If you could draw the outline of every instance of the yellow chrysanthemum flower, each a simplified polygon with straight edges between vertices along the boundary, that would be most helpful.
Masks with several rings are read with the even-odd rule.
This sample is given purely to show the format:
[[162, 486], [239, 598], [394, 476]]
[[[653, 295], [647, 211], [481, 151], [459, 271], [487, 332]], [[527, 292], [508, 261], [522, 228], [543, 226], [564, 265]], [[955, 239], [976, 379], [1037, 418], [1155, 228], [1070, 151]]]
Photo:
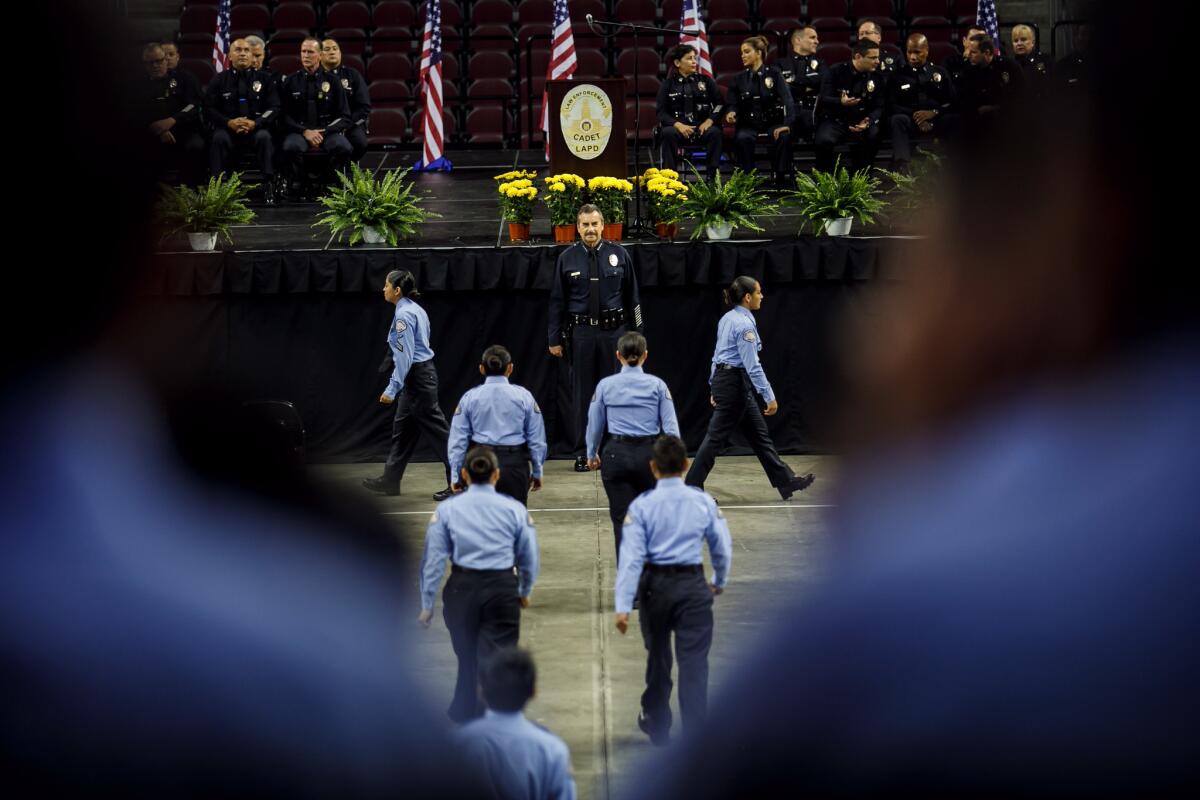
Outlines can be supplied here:
[[680, 176], [676, 171], [668, 169], [664, 169], [659, 172], [660, 175], [670, 179], [676, 179]]

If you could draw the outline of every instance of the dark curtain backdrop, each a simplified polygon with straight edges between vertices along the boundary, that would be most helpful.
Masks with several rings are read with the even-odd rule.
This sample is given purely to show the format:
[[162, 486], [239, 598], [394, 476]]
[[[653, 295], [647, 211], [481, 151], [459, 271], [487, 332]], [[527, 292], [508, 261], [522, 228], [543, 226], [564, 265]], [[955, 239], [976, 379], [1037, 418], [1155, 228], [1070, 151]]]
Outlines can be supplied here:
[[[246, 252], [160, 255], [148, 286], [148, 327], [160, 313], [186, 334], [182, 355], [192, 373], [237, 389], [247, 399], [289, 400], [296, 406], [306, 426], [308, 451], [313, 460], [380, 460], [386, 452], [391, 410], [376, 402], [387, 380], [379, 371], [392, 311], [379, 290], [389, 269], [413, 270], [423, 295], [420, 302], [430, 316], [442, 406], [449, 417], [462, 393], [479, 382], [478, 357], [489, 344], [502, 343], [514, 354], [514, 382], [531, 389], [544, 412], [553, 455], [569, 454], [568, 374], [565, 363], [546, 353], [546, 307], [557, 249], [528, 247], [391, 250]], [[669, 384], [689, 448], [698, 447], [709, 417], [707, 380], [718, 318], [726, 311], [719, 291], [738, 274], [752, 275], [763, 283], [766, 300], [757, 317], [763, 343], [762, 361], [780, 402], [780, 413], [768, 421], [779, 450], [796, 454], [823, 450], [829, 415], [837, 406], [841, 382], [835, 337], [843, 322], [863, 315], [862, 292], [882, 278], [881, 266], [904, 240], [807, 240], [629, 246], [639, 276], [650, 355], [646, 368]], [[434, 455], [423, 442], [417, 458], [430, 461]]]

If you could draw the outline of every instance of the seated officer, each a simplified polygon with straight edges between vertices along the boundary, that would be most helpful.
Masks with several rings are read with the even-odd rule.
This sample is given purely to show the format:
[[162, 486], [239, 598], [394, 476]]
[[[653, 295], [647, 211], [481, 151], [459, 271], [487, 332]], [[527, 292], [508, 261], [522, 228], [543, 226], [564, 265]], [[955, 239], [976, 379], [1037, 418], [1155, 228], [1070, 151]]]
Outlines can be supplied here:
[[470, 721], [459, 730], [458, 737], [469, 763], [482, 775], [498, 796], [507, 800], [575, 800], [576, 790], [571, 771], [570, 752], [565, 742], [542, 726], [527, 719], [523, 713], [524, 707], [535, 694], [536, 666], [528, 652], [517, 648], [508, 648], [499, 651], [482, 665], [480, 682], [487, 709], [483, 718]]
[[190, 185], [198, 185], [202, 179], [205, 142], [200, 132], [201, 99], [194, 89], [194, 79], [188, 81], [171, 75], [163, 48], [157, 44], [148, 44], [142, 51], [143, 63], [149, 80], [145, 90], [142, 123], [155, 154], [153, 160], [158, 175], [173, 162], [179, 172], [180, 182]]
[[284, 132], [283, 149], [288, 162], [289, 173], [294, 178], [298, 178], [300, 157], [307, 152], [324, 152], [329, 154], [334, 169], [343, 170], [354, 150], [344, 133], [352, 124], [347, 96], [338, 77], [320, 68], [320, 42], [313, 37], [302, 41], [300, 53], [302, 69], [283, 80], [282, 96]]
[[202, 97], [203, 90], [198, 79], [189, 72], [178, 69], [181, 56], [177, 45], [172, 41], [159, 43], [166, 58], [168, 77], [177, 80], [179, 84], [187, 84], [185, 91], [189, 92], [191, 97], [197, 98], [198, 103]]
[[880, 59], [877, 71], [883, 75], [885, 82], [890, 79], [891, 74], [901, 66], [894, 57], [885, 53], [882, 47], [882, 29], [877, 23], [871, 20], [863, 20], [858, 27], [856, 40], [869, 40], [880, 46]]
[[357, 163], [365, 153], [368, 145], [367, 130], [371, 107], [367, 84], [363, 76], [356, 69], [342, 65], [342, 53], [336, 40], [327, 38], [321, 44], [321, 66], [328, 72], [337, 77], [345, 92], [349, 103], [352, 125], [346, 130], [345, 134], [353, 149], [352, 159]]
[[1012, 60], [1021, 69], [1026, 89], [1036, 98], [1046, 98], [1050, 93], [1052, 66], [1050, 60], [1037, 48], [1034, 32], [1030, 26], [1022, 24], [1014, 26], [1011, 32], [1011, 38], [1014, 56]]
[[893, 153], [893, 167], [898, 171], [906, 170], [911, 159], [911, 138], [920, 135], [946, 136], [952, 134], [957, 121], [954, 113], [955, 91], [947, 72], [942, 68], [928, 63], [929, 48], [927, 39], [922, 33], [911, 34], [906, 43], [907, 65], [898, 70], [890, 86], [890, 101], [892, 112], [890, 118]]
[[815, 111], [822, 81], [828, 69], [816, 54], [819, 44], [818, 32], [811, 26], [802, 26], [792, 30], [789, 39], [793, 54], [777, 61], [774, 66], [778, 68], [789, 88], [797, 112], [792, 126], [793, 142], [802, 138], [811, 141], [815, 133]]
[[977, 35], [986, 34], [985, 30], [977, 26], [970, 26], [961, 38], [962, 52], [953, 54], [945, 59], [942, 65], [948, 72], [953, 83], [957, 86], [968, 64], [966, 55], [971, 37]]
[[1010, 103], [1023, 86], [1021, 69], [995, 54], [993, 40], [987, 34], [979, 34], [970, 38], [967, 53], [968, 66], [956, 88], [964, 133], [971, 135], [991, 126], [1004, 105]]
[[852, 169], [856, 171], [870, 167], [879, 146], [880, 127], [879, 123], [884, 107], [884, 89], [876, 70], [879, 59], [879, 45], [869, 39], [861, 39], [854, 44], [852, 61], [831, 67], [822, 84], [819, 108], [822, 118], [818, 125], [815, 139], [817, 168], [828, 173], [835, 165], [833, 150], [838, 143], [848, 140], [852, 142]]
[[274, 179], [274, 144], [270, 129], [279, 114], [279, 100], [272, 81], [267, 74], [252, 67], [250, 45], [244, 38], [230, 43], [230, 68], [216, 75], [207, 88], [205, 106], [207, 115], [214, 128], [209, 148], [209, 163], [212, 176], [228, 171], [234, 162], [234, 156], [250, 146], [254, 147], [264, 179], [263, 189], [266, 202], [271, 206], [275, 202]]
[[725, 122], [736, 125], [735, 144], [739, 168], [748, 173], [755, 168], [754, 153], [757, 136], [763, 133], [770, 133], [771, 160], [776, 182], [782, 185], [790, 184], [792, 172], [792, 148], [790, 127], [795, 118], [795, 109], [790, 91], [779, 70], [774, 66], [764, 65], [769, 45], [764, 36], [751, 36], [744, 40], [740, 48], [742, 63], [747, 68], [736, 76], [728, 91]]
[[656, 101], [657, 118], [661, 128], [661, 155], [663, 168], [677, 170], [677, 151], [690, 143], [704, 146], [706, 153], [706, 177], [711, 178], [719, 170], [722, 142], [721, 128], [716, 124], [720, 117], [721, 107], [721, 96], [716, 82], [710, 77], [699, 74], [695, 47], [681, 43], [668, 52], [666, 59], [675, 66], [675, 72], [661, 84]]

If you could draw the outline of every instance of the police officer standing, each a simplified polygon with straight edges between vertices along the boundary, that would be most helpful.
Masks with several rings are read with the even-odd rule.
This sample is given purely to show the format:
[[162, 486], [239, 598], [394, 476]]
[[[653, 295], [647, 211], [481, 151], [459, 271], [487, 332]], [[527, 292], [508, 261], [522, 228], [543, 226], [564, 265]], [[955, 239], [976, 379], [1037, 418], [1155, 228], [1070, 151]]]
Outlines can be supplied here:
[[967, 53], [968, 66], [956, 87], [964, 132], [968, 136], [976, 135], [991, 127], [1002, 112], [1003, 107], [1010, 104], [1023, 87], [1022, 69], [995, 54], [993, 40], [987, 34], [979, 34], [970, 38]]
[[520, 648], [509, 648], [498, 652], [481, 665], [480, 682], [487, 709], [483, 718], [470, 721], [458, 731], [458, 737], [470, 762], [495, 790], [497, 796], [506, 800], [574, 800], [577, 790], [571, 773], [570, 752], [565, 742], [542, 726], [527, 719], [523, 713], [524, 706], [535, 694], [536, 670], [532, 657]]
[[[785, 500], [812, 484], [814, 477], [811, 473], [798, 477], [780, 458], [770, 438], [764, 418], [777, 413], [778, 405], [758, 358], [762, 344], [752, 312], [761, 308], [763, 295], [760, 283], [749, 276], [739, 276], [724, 293], [726, 302], [733, 307], [719, 322], [710, 378], [711, 393], [710, 402], [714, 408], [707, 432], [687, 476], [687, 484], [701, 488], [714, 465], [716, 456], [724, 449], [734, 429], [740, 425], [744, 436], [767, 473], [771, 483]], [[760, 410], [757, 394], [767, 405]]]
[[823, 77], [829, 68], [815, 55], [820, 44], [817, 30], [810, 25], [793, 28], [789, 37], [792, 55], [783, 58], [775, 63], [788, 86], [796, 109], [795, 119], [792, 126], [793, 142], [801, 138], [811, 141], [815, 134], [815, 113]]
[[501, 472], [495, 455], [488, 447], [475, 447], [467, 452], [462, 478], [469, 483], [467, 490], [439, 504], [428, 524], [421, 568], [421, 610], [417, 622], [427, 628], [431, 622], [437, 589], [445, 571], [445, 560], [451, 560], [451, 573], [443, 593], [443, 615], [458, 662], [456, 687], [448, 713], [453, 722], [464, 722], [482, 715], [477, 689], [477, 664], [502, 649], [518, 645], [521, 608], [529, 608], [529, 599], [538, 571], [538, 545], [533, 521], [523, 505], [494, 489]]
[[202, 182], [205, 143], [200, 131], [201, 98], [195, 90], [194, 78], [191, 82], [171, 73], [168, 68], [169, 62], [160, 44], [148, 44], [142, 51], [143, 64], [149, 79], [145, 98], [143, 120], [148, 137], [148, 146], [154, 150], [155, 174], [160, 174], [171, 162], [177, 165], [182, 183], [194, 186]]
[[680, 433], [672, 398], [665, 381], [642, 370], [648, 356], [646, 340], [640, 333], [632, 332], [621, 336], [615, 356], [622, 364], [620, 372], [600, 380], [590, 404], [586, 439], [589, 467], [593, 470], [599, 468], [608, 499], [618, 555], [621, 547], [621, 526], [628, 507], [634, 498], [653, 487], [654, 479], [649, 467], [653, 443], [661, 433], [679, 437]]
[[356, 164], [366, 152], [368, 145], [368, 125], [371, 107], [367, 84], [363, 76], [356, 69], [342, 65], [342, 53], [336, 40], [327, 37], [321, 44], [321, 63], [323, 68], [338, 79], [348, 99], [352, 125], [344, 132], [353, 149], [352, 159]]
[[396, 270], [388, 273], [383, 290], [384, 299], [396, 306], [387, 339], [393, 362], [393, 370], [387, 387], [379, 399], [380, 403], [395, 406], [390, 448], [382, 477], [365, 479], [361, 484], [369, 490], [392, 496], [398, 495], [401, 480], [416, 446], [419, 433], [423, 430], [433, 441], [435, 451], [443, 456], [447, 481], [446, 488], [432, 495], [435, 500], [444, 500], [452, 495], [450, 466], [446, 457], [449, 432], [447, 423], [438, 403], [437, 375], [432, 360], [434, 354], [430, 345], [430, 325], [428, 315], [415, 301], [420, 298], [412, 272]]
[[758, 134], [768, 133], [774, 181], [780, 185], [789, 185], [793, 179], [791, 126], [795, 118], [795, 109], [791, 93], [785, 80], [777, 67], [764, 64], [769, 46], [764, 36], [752, 36], [745, 39], [740, 46], [741, 60], [746, 69], [736, 76], [728, 91], [725, 123], [736, 125], [735, 144], [739, 168], [748, 173], [755, 168], [754, 152]]
[[[541, 488], [544, 462], [547, 450], [545, 430], [541, 411], [530, 392], [522, 387], [508, 383], [513, 370], [512, 357], [503, 346], [493, 345], [484, 351], [479, 368], [485, 383], [466, 392], [455, 409], [451, 420], [448, 448], [451, 478], [459, 476], [465, 452], [476, 445], [488, 445], [497, 455], [502, 472], [496, 490], [527, 505], [528, 494]], [[457, 480], [453, 487], [459, 492], [466, 484]]]
[[333, 169], [343, 170], [354, 149], [343, 133], [351, 126], [350, 111], [346, 93], [339, 79], [321, 68], [320, 59], [320, 42], [314, 38], [307, 38], [302, 42], [300, 52], [302, 69], [283, 80], [282, 97], [285, 134], [282, 147], [288, 160], [289, 174], [295, 179], [299, 174], [299, 164], [302, 154], [312, 151], [322, 151], [329, 154]]
[[675, 72], [661, 84], [656, 101], [657, 118], [661, 128], [661, 160], [664, 168], [678, 171], [677, 150], [690, 144], [703, 144], [706, 152], [706, 177], [710, 179], [719, 171], [722, 143], [722, 132], [718, 122], [721, 110], [719, 88], [711, 77], [699, 74], [695, 47], [681, 43], [668, 52], [666, 59], [675, 66]]
[[[624, 521], [615, 590], [616, 628], [624, 635], [635, 598], [639, 601], [641, 631], [647, 654], [646, 689], [642, 695], [638, 726], [657, 745], [667, 744], [672, 721], [670, 706], [672, 660], [671, 638], [674, 633], [675, 657], [678, 661], [679, 703], [685, 729], [692, 730], [703, 721], [707, 708], [708, 656], [713, 634], [713, 596], [722, 593], [728, 578], [732, 552], [729, 528], [714, 499], [701, 490], [684, 484], [682, 476], [688, 467], [685, 444], [676, 436], [663, 436], [654, 443], [651, 469], [657, 481], [656, 487], [632, 501]], [[702, 560], [704, 542], [708, 545], [714, 574], [711, 583], [705, 581]]]
[[816, 167], [823, 171], [831, 171], [835, 167], [834, 149], [840, 141], [849, 140], [853, 143], [851, 148], [852, 170], [857, 171], [871, 167], [879, 146], [881, 117], [884, 105], [884, 84], [876, 69], [879, 59], [879, 45], [869, 39], [860, 39], [853, 47], [852, 61], [831, 67], [822, 85], [819, 112], [821, 116], [815, 137]]
[[230, 48], [230, 68], [216, 75], [209, 84], [206, 94], [206, 112], [214, 127], [209, 147], [209, 167], [214, 176], [228, 169], [237, 153], [252, 145], [255, 149], [264, 179], [263, 188], [266, 203], [271, 206], [275, 202], [274, 179], [274, 144], [270, 129], [279, 114], [279, 101], [273, 82], [267, 74], [251, 67], [251, 50], [245, 38], [232, 41]]
[[958, 119], [954, 113], [955, 93], [953, 85], [946, 70], [928, 63], [929, 48], [927, 39], [923, 34], [915, 33], [908, 37], [906, 44], [907, 65], [899, 69], [890, 84], [891, 126], [893, 157], [893, 168], [898, 171], [907, 171], [912, 155], [911, 139], [919, 135], [952, 136]]
[[1020, 24], [1013, 27], [1010, 35], [1013, 48], [1013, 61], [1021, 70], [1025, 88], [1035, 99], [1047, 99], [1051, 93], [1052, 79], [1052, 62], [1037, 48], [1034, 30], [1028, 25]]
[[569, 356], [572, 375], [573, 403], [575, 414], [574, 444], [577, 455], [575, 466], [576, 472], [586, 472], [589, 468], [583, 451], [589, 400], [598, 381], [614, 372], [613, 355], [620, 338], [630, 327], [640, 332], [643, 323], [636, 278], [629, 253], [619, 244], [602, 240], [603, 215], [595, 205], [585, 204], [577, 214], [577, 227], [581, 240], [569, 247], [558, 257], [548, 312], [548, 351], [554, 357]]

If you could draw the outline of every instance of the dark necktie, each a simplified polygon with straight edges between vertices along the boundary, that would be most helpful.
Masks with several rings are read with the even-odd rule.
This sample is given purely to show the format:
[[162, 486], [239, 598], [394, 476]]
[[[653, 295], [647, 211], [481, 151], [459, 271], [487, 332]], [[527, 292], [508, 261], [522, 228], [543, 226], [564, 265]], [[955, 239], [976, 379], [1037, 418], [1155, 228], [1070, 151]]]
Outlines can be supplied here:
[[598, 252], [599, 246], [590, 251], [589, 288], [589, 314], [593, 320], [598, 320], [600, 316], [600, 272], [598, 258]]
[[319, 128], [316, 96], [317, 92], [317, 74], [307, 75], [307, 83], [306, 96], [307, 100], [306, 113], [306, 124], [310, 130]]
[[695, 123], [694, 119], [695, 99], [694, 95], [695, 85], [693, 81], [685, 79], [684, 84], [684, 119], [690, 125]]

